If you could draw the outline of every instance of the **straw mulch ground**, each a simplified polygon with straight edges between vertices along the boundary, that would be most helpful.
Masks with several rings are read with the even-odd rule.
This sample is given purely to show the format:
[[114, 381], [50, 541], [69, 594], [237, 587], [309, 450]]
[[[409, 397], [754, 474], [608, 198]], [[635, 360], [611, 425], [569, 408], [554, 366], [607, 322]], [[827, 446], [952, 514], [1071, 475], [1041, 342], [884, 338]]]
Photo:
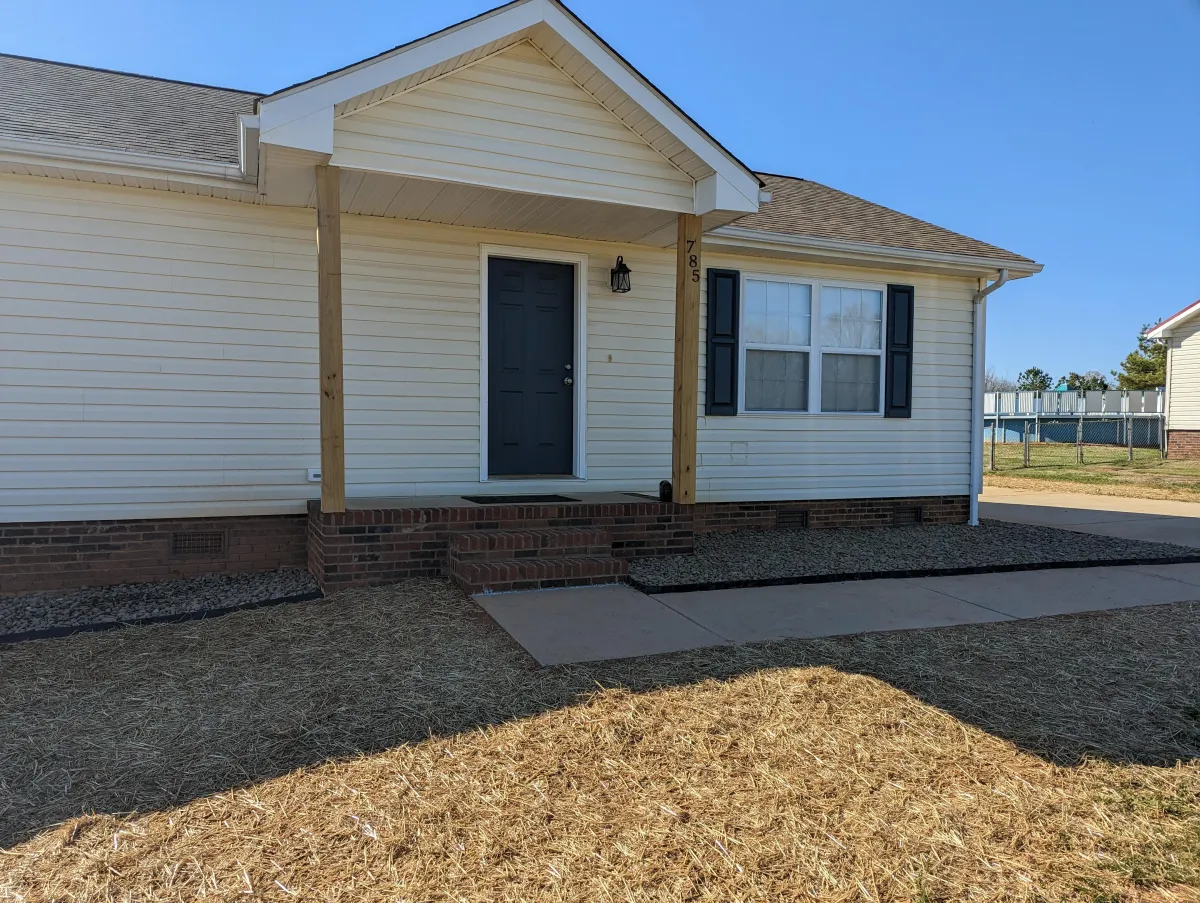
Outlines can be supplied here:
[[136, 629], [0, 649], [0, 843], [0, 899], [74, 901], [241, 900], [436, 901], [545, 900], [1017, 900], [1200, 900], [1200, 604], [1161, 606], [1090, 616], [701, 651], [598, 666], [540, 670], [464, 597], [439, 581], [423, 581], [198, 623]]

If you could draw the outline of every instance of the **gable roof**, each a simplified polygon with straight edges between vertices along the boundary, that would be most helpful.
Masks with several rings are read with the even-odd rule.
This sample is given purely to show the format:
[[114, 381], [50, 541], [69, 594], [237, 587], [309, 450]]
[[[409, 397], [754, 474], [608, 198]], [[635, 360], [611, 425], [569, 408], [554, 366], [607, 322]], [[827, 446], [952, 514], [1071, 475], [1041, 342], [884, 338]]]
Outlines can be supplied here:
[[[334, 102], [339, 114], [352, 112], [358, 102], [377, 102], [387, 97], [389, 91], [405, 90], [531, 37], [549, 38], [542, 51], [590, 94], [597, 95], [590, 82], [608, 77], [615, 102], [596, 97], [632, 130], [662, 151], [646, 129], [666, 135], [663, 126], [673, 119], [674, 138], [706, 160], [709, 172], [722, 170], [711, 151], [740, 176], [758, 181], [753, 171], [715, 138], [559, 0], [512, 0], [478, 15], [373, 56], [279, 90], [261, 98], [259, 108], [295, 103], [303, 94], [314, 93]], [[696, 176], [693, 167], [664, 152], [681, 168]], [[404, 57], [420, 60], [410, 66]], [[706, 164], [695, 159], [695, 167], [704, 168]], [[377, 72], [382, 77], [365, 85]]]
[[1148, 338], [1155, 339], [1167, 337], [1175, 327], [1180, 325], [1200, 313], [1200, 300], [1197, 300], [1152, 327], [1146, 334]]
[[257, 93], [189, 83], [12, 55], [0, 54], [0, 136], [193, 160], [237, 164], [239, 157], [238, 113], [252, 113]]
[[998, 247], [940, 227], [816, 182], [795, 177], [758, 173], [772, 196], [771, 201], [762, 204], [759, 211], [734, 221], [732, 227], [770, 233], [864, 243], [888, 247], [1011, 261], [1015, 263], [1034, 264], [1033, 260]]
[[[252, 113], [262, 94], [10, 55], [0, 54], [0, 138], [15, 138], [221, 164], [239, 163], [239, 115]], [[773, 197], [758, 210], [723, 228], [745, 230], [769, 240], [771, 235], [820, 239], [1029, 265], [1035, 272], [1041, 267], [1030, 259], [809, 180], [776, 174], [756, 173]], [[1168, 326], [1171, 318], [1155, 329]]]

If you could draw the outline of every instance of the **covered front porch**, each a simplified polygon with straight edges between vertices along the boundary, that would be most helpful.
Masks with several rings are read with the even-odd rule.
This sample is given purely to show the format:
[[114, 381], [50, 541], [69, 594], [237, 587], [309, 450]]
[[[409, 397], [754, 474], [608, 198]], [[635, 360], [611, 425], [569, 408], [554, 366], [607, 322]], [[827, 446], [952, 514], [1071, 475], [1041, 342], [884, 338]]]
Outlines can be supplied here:
[[[265, 97], [254, 117], [243, 117], [243, 140], [266, 204], [315, 208], [320, 384], [320, 512], [346, 514], [355, 497], [404, 490], [435, 494], [478, 489], [492, 494], [565, 493], [597, 488], [653, 493], [669, 480], [674, 504], [695, 502], [703, 234], [758, 210], [762, 182], [568, 12], [554, 3], [515, 4], [357, 65]], [[413, 429], [394, 429], [414, 466], [400, 475], [365, 419], [381, 419], [398, 398], [419, 396], [428, 413]], [[390, 253], [397, 243], [368, 235], [382, 220], [404, 225], [403, 253]], [[634, 289], [609, 278], [632, 262]], [[385, 366], [404, 376], [384, 384], [376, 375]], [[402, 366], [385, 356], [390, 348], [413, 359]], [[451, 414], [444, 429], [433, 429], [437, 413]], [[388, 293], [409, 303], [402, 311], [389, 304]]]

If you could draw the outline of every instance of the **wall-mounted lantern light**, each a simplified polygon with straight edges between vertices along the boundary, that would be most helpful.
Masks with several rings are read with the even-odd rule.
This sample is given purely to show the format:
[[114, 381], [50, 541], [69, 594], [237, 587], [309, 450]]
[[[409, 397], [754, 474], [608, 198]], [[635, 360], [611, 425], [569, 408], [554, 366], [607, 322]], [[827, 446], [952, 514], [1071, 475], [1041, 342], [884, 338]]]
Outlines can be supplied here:
[[631, 273], [630, 269], [624, 264], [623, 257], [618, 256], [616, 265], [611, 271], [611, 290], [615, 293], [626, 293], [630, 291], [631, 287], [630, 277]]

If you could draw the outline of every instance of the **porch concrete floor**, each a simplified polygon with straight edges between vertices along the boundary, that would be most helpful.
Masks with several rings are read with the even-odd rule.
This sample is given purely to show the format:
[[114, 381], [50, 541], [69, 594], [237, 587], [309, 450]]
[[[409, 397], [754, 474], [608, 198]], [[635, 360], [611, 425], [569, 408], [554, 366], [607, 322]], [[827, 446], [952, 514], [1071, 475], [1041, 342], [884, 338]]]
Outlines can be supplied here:
[[[529, 490], [526, 485], [532, 480], [510, 479], [494, 479], [478, 490], [466, 494], [475, 496], [504, 495], [520, 496], [553, 495], [565, 496], [573, 501], [560, 503], [526, 502], [513, 504], [550, 505], [659, 504], [657, 494], [651, 490], [641, 493], [634, 490], [618, 492], [574, 491], [569, 488], [538, 491]], [[468, 500], [464, 495], [347, 498], [346, 503], [347, 510], [369, 510], [411, 508], [480, 508], [488, 505]]]
[[634, 657], [717, 645], [937, 627], [1057, 615], [1200, 599], [1200, 564], [1179, 564], [1050, 570], [950, 577], [876, 580], [705, 591], [646, 596], [626, 585], [475, 596], [476, 601], [543, 666]]

